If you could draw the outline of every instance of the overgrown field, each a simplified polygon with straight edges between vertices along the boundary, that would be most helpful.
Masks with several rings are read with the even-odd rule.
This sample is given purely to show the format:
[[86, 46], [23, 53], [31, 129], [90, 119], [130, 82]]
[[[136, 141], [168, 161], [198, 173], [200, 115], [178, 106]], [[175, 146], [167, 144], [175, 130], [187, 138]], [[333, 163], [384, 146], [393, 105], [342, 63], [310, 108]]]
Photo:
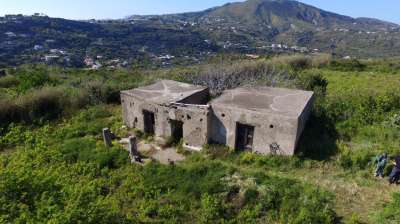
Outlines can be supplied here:
[[[132, 70], [100, 71], [88, 71], [30, 66], [7, 70], [8, 76], [0, 78], [0, 223], [155, 223], [387, 223], [400, 223], [400, 215], [398, 211], [400, 188], [396, 186], [388, 186], [387, 181], [374, 178], [372, 160], [378, 153], [387, 152], [392, 156], [400, 154], [400, 94], [398, 90], [400, 82], [400, 61], [395, 60], [385, 61], [335, 61], [326, 56], [312, 57], [295, 56], [249, 61], [225, 61], [207, 65], [151, 71]], [[140, 86], [162, 78], [166, 78], [209, 86], [215, 96], [225, 89], [245, 85], [267, 85], [314, 90], [317, 96], [315, 107], [295, 157], [262, 156], [246, 153], [234, 153], [222, 146], [205, 146], [203, 153], [193, 153], [183, 162], [174, 166], [167, 166], [151, 163], [143, 167], [129, 164], [127, 153], [118, 146], [108, 149], [104, 148], [101, 137], [101, 128], [109, 127], [120, 136], [126, 135], [121, 118], [118, 94], [119, 90]]]

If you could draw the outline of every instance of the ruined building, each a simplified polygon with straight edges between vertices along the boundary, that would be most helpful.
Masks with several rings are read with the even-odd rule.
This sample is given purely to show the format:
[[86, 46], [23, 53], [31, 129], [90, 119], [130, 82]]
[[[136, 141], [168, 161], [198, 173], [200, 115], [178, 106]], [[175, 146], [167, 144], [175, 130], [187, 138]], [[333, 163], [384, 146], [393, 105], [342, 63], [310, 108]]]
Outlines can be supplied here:
[[137, 129], [149, 134], [166, 139], [171, 138], [177, 140], [183, 139], [184, 147], [193, 150], [201, 150], [202, 146], [209, 143], [222, 144], [238, 150], [250, 151], [262, 154], [274, 154], [293, 155], [297, 144], [309, 116], [313, 100], [313, 92], [266, 87], [248, 88], [239, 88], [226, 91], [219, 97], [209, 102], [210, 98], [208, 88], [167, 80], [162, 80], [152, 85], [131, 90], [121, 92], [124, 121], [128, 127]]

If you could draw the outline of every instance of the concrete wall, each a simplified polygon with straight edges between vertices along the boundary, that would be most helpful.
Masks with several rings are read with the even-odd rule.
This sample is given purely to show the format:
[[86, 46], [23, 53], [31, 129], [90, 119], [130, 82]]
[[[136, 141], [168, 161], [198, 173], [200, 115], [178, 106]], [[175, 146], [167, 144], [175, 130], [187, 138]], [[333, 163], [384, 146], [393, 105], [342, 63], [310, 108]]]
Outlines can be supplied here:
[[[202, 146], [208, 143], [209, 137], [209, 129], [210, 119], [209, 106], [202, 106], [182, 104], [173, 104], [168, 109], [169, 111], [166, 118], [183, 122], [183, 136], [185, 147], [196, 150], [201, 150]], [[165, 130], [164, 136], [171, 136], [171, 128]], [[170, 127], [170, 123], [166, 126]]]
[[170, 120], [183, 121], [183, 138], [187, 148], [198, 150], [205, 144], [210, 142], [224, 144], [235, 149], [236, 139], [236, 126], [238, 122], [242, 124], [250, 125], [254, 127], [253, 151], [262, 154], [271, 154], [270, 145], [276, 142], [280, 147], [279, 153], [285, 155], [293, 155], [298, 142], [304, 129], [312, 107], [313, 100], [310, 100], [301, 114], [298, 118], [282, 116], [278, 114], [268, 114], [258, 111], [253, 111], [238, 108], [234, 109], [216, 104], [212, 106], [201, 105], [208, 97], [208, 89], [185, 99], [181, 101], [190, 104], [178, 103], [167, 105], [160, 105], [146, 101], [125, 93], [121, 93], [123, 116], [125, 124], [129, 127], [144, 131], [144, 124], [143, 109], [155, 113], [155, 135], [159, 137], [167, 138], [171, 136], [171, 127]]
[[253, 144], [253, 151], [262, 154], [270, 154], [270, 144], [277, 143], [280, 147], [280, 154], [287, 155], [293, 155], [295, 150], [297, 137], [298, 125], [298, 120], [294, 118], [285, 117], [257, 112], [250, 112], [247, 110], [224, 108], [223, 106], [213, 105], [213, 114], [211, 124], [212, 127], [211, 140], [216, 143], [225, 144], [231, 148], [235, 148], [236, 140], [236, 128], [237, 122], [244, 124], [255, 126]]
[[[167, 106], [144, 101], [133, 96], [122, 93], [121, 98], [124, 122], [129, 128], [133, 128], [144, 131], [144, 123], [143, 110], [153, 112], [155, 116], [155, 135], [166, 139], [171, 136], [171, 125], [170, 120], [183, 121], [183, 138], [186, 147], [191, 149], [200, 150], [203, 145], [208, 143], [209, 135], [208, 136], [210, 119], [209, 106], [203, 105], [205, 106], [184, 104], [174, 104]], [[202, 99], [207, 95], [202, 92], [197, 99]], [[192, 102], [198, 102], [195, 97]]]
[[152, 103], [146, 102], [140, 99], [138, 99], [132, 96], [124, 94], [121, 94], [121, 99], [123, 115], [123, 120], [126, 125], [130, 128], [133, 128], [144, 131], [144, 123], [143, 110], [146, 110], [155, 113], [156, 133], [160, 131], [157, 127], [159, 122], [158, 116], [158, 112], [160, 108], [160, 106]]

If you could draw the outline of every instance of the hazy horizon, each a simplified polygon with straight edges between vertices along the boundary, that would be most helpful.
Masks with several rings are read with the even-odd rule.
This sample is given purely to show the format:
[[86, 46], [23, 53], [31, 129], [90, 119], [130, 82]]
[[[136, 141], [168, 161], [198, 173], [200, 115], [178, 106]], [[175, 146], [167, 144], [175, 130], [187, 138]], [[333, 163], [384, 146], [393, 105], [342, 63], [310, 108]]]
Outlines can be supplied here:
[[[29, 0], [0, 0], [2, 6], [0, 9], [0, 17], [9, 14], [18, 14], [31, 15], [34, 13], [43, 13], [51, 17], [55, 17], [78, 20], [97, 19], [120, 19], [130, 15], [151, 15], [190, 12], [199, 11], [218, 6], [231, 2], [239, 2], [244, 0], [204, 0], [200, 1], [172, 0], [167, 1], [159, 0], [119, 0], [118, 4], [108, 0], [99, 0], [95, 2], [72, 0], [67, 1], [63, 0], [42, 0], [39, 5], [37, 1]], [[369, 17], [396, 23], [400, 25], [400, 14], [397, 13], [400, 11], [400, 4], [395, 0], [383, 0], [379, 1], [373, 0], [337, 0], [333, 1], [319, 0], [301, 0], [299, 1], [328, 11], [353, 17]]]

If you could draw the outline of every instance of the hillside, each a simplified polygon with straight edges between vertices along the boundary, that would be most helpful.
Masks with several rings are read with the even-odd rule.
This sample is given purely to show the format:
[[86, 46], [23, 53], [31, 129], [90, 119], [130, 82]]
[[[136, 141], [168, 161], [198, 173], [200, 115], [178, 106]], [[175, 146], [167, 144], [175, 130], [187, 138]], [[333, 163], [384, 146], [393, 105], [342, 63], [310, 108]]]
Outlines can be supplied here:
[[[252, 60], [218, 61], [210, 64], [151, 70], [134, 69], [98, 70], [74, 69], [40, 66], [26, 66], [6, 70], [7, 75], [0, 79], [0, 223], [228, 223], [273, 223], [292, 224], [315, 223], [337, 224], [358, 223], [375, 224], [400, 222], [398, 207], [400, 200], [399, 186], [388, 186], [386, 178], [392, 167], [390, 163], [385, 170], [385, 179], [375, 178], [373, 174], [375, 166], [371, 161], [380, 153], [387, 152], [392, 158], [400, 153], [400, 94], [398, 90], [400, 83], [400, 60], [332, 60], [325, 56], [286, 56], [268, 59]], [[143, 165], [131, 164], [127, 153], [116, 140], [111, 148], [105, 148], [101, 130], [108, 126], [118, 137], [126, 137], [134, 133], [144, 142], [155, 142], [152, 136], [141, 135], [137, 130], [130, 130], [123, 126], [119, 91], [147, 85], [159, 79], [172, 79], [194, 84], [205, 83], [214, 93], [238, 86], [264, 85], [313, 90], [316, 97], [313, 111], [294, 157], [260, 155], [235, 151], [221, 145], [205, 145], [201, 152], [186, 152], [177, 145], [177, 151], [187, 157], [184, 161], [171, 165], [163, 165], [155, 161]]]
[[60, 64], [73, 67], [95, 67], [106, 66], [111, 67], [126, 66], [143, 62], [158, 66], [167, 66], [178, 63], [193, 64], [219, 53], [260, 54], [267, 54], [300, 52], [304, 53], [321, 52], [333, 53], [339, 57], [347, 56], [368, 58], [400, 56], [400, 25], [369, 18], [353, 18], [325, 11], [296, 1], [286, 0], [249, 0], [245, 2], [233, 3], [199, 12], [167, 15], [133, 16], [118, 20], [106, 20], [76, 21], [38, 16], [27, 16], [17, 15], [0, 18], [0, 66], [10, 66], [28, 63], [37, 63]]
[[[49, 64], [57, 64], [66, 66], [79, 67], [85, 66], [84, 61], [86, 56], [95, 60], [97, 59], [109, 65], [122, 65], [128, 63], [132, 63], [138, 60], [143, 61], [149, 58], [153, 58], [157, 55], [166, 54], [186, 54], [197, 55], [204, 51], [214, 51], [215, 47], [204, 42], [204, 37], [199, 33], [195, 31], [185, 30], [178, 30], [165, 26], [145, 26], [132, 24], [119, 21], [107, 23], [99, 23], [76, 21], [54, 18], [34, 16], [8, 16], [10, 17], [0, 18], [0, 48], [2, 49], [0, 53], [0, 66], [15, 65], [26, 63], [34, 63], [45, 62]], [[147, 47], [152, 50], [147, 52]]]
[[363, 18], [358, 19], [329, 12], [295, 1], [281, 0], [277, 1], [271, 0], [249, 0], [245, 2], [234, 3], [208, 10], [200, 14], [188, 15], [192, 23], [198, 23], [201, 30], [211, 36], [215, 42], [226, 48], [263, 49], [273, 46], [273, 50], [283, 50], [287, 47], [291, 49], [308, 52], [316, 49], [320, 51], [337, 53], [342, 56], [347, 55], [363, 57], [393, 56], [397, 54], [393, 49], [399, 49], [398, 41], [400, 37], [398, 25], [373, 19]]

